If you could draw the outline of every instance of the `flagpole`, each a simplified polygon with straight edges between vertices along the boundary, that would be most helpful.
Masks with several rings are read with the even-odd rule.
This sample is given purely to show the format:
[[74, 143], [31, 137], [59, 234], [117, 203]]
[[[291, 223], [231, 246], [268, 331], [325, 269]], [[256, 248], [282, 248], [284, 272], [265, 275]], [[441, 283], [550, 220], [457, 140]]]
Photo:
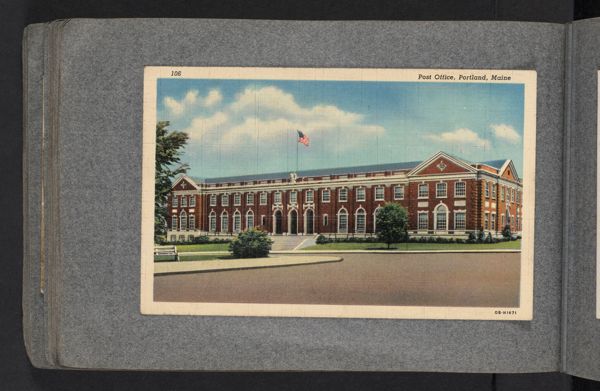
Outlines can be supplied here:
[[299, 145], [299, 141], [297, 136], [296, 139], [296, 175], [298, 172], [298, 161]]

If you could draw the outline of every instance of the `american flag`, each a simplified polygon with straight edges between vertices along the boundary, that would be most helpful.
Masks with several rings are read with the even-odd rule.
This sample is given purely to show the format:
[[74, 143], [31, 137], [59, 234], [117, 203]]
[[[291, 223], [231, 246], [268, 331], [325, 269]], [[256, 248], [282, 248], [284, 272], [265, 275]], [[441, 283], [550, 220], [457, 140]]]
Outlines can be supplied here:
[[308, 147], [309, 145], [309, 137], [299, 130], [297, 130], [298, 136], [298, 143], [300, 143]]

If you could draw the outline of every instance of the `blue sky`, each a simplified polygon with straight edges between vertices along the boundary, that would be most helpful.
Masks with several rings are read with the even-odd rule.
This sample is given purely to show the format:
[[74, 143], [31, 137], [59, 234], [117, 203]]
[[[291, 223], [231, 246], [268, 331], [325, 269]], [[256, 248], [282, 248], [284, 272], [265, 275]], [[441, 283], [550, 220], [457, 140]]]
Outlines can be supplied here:
[[188, 132], [190, 138], [182, 160], [190, 165], [189, 175], [202, 178], [286, 171], [291, 172], [296, 169], [296, 129], [303, 131], [310, 139], [310, 147], [298, 146], [298, 169], [310, 169], [422, 160], [441, 150], [473, 162], [511, 158], [522, 177], [524, 109], [524, 86], [520, 84], [322, 81], [237, 80], [203, 79], [159, 79], [157, 87], [157, 119], [171, 121], [170, 129]]

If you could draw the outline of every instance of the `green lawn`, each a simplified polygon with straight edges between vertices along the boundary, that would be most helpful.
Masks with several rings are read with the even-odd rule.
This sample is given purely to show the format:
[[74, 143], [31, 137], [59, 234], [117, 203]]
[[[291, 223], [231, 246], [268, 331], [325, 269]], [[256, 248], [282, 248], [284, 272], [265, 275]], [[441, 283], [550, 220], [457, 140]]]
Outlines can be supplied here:
[[178, 253], [192, 252], [213, 251], [228, 251], [229, 243], [208, 243], [206, 244], [194, 244], [176, 245]]
[[[392, 245], [390, 249], [395, 250], [415, 251], [422, 250], [475, 250], [512, 249], [519, 250], [521, 247], [521, 240], [515, 240], [517, 241], [502, 242], [491, 244], [476, 244], [442, 243], [400, 243]], [[386, 250], [388, 246], [384, 243], [329, 243], [325, 244], [311, 246], [303, 249], [308, 251], [331, 250]]]

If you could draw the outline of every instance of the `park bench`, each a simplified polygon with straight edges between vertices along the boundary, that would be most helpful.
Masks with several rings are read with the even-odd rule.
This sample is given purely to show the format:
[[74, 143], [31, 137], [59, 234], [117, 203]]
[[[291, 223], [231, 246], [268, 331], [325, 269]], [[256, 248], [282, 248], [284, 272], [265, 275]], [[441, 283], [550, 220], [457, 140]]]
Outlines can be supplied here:
[[154, 251], [154, 261], [179, 261], [180, 259], [175, 245], [171, 245], [167, 246], [155, 246]]

